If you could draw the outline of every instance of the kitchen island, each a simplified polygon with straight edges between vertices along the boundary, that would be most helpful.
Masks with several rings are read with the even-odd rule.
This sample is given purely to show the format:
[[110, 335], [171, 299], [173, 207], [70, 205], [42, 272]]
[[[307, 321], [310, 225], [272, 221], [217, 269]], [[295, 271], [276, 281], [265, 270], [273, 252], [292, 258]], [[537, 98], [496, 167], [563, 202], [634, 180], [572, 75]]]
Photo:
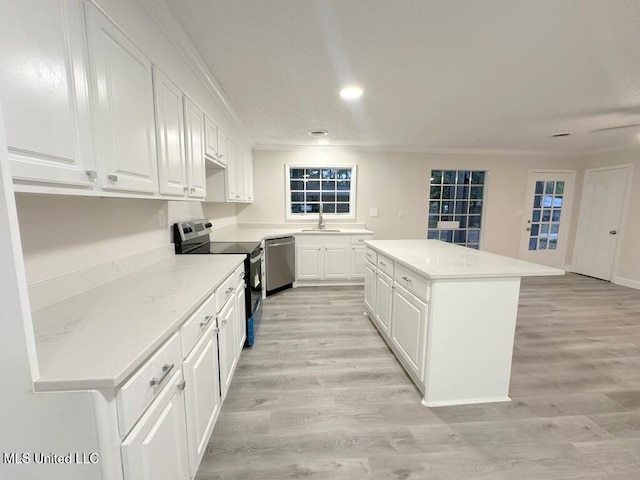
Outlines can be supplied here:
[[369, 317], [423, 395], [423, 404], [429, 407], [464, 404], [509, 401], [508, 392], [521, 276], [563, 275], [562, 270], [450, 244], [435, 240], [373, 240], [366, 243], [365, 305]]

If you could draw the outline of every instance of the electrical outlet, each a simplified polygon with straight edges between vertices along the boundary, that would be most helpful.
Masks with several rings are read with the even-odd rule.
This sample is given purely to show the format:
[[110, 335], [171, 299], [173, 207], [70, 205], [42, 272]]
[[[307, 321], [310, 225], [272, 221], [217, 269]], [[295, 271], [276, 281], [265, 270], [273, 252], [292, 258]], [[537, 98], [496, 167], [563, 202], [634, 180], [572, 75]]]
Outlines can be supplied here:
[[370, 217], [378, 217], [378, 209], [376, 208], [371, 208], [370, 211]]
[[166, 218], [165, 213], [163, 209], [162, 209], [158, 211], [158, 215], [159, 225], [161, 227], [165, 227], [166, 225]]

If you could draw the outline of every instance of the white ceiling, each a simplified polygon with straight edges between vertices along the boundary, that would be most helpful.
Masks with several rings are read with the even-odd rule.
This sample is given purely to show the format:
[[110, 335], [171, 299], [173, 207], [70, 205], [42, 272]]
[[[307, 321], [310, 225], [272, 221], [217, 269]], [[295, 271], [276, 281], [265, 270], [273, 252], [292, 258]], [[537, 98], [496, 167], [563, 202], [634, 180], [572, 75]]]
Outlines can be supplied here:
[[[506, 150], [578, 153], [640, 143], [640, 127], [590, 134], [590, 130], [640, 123], [640, 0], [166, 0], [235, 108], [258, 147], [310, 145], [318, 142], [305, 133], [313, 129], [328, 129], [330, 144], [409, 151], [468, 150]], [[366, 90], [361, 100], [348, 104], [337, 95], [342, 85], [357, 82]], [[548, 136], [559, 131], [574, 131], [574, 136], [555, 139]]]

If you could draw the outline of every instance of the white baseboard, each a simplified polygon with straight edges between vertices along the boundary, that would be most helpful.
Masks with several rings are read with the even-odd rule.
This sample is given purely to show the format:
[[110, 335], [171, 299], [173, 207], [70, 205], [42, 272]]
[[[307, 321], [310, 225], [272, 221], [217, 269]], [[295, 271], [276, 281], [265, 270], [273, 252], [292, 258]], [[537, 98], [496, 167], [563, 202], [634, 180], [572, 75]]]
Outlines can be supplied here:
[[640, 281], [630, 279], [622, 277], [616, 276], [614, 276], [611, 281], [612, 283], [634, 289], [640, 290]]
[[424, 399], [421, 401], [422, 405], [429, 407], [434, 407], [453, 406], [460, 405], [477, 404], [486, 403], [507, 402], [511, 401], [510, 397], [507, 396], [503, 397], [493, 397], [473, 399], [468, 399], [445, 401], [428, 402]]
[[293, 288], [304, 287], [341, 286], [364, 286], [364, 279], [358, 279], [356, 280], [316, 280], [294, 281], [293, 284]]

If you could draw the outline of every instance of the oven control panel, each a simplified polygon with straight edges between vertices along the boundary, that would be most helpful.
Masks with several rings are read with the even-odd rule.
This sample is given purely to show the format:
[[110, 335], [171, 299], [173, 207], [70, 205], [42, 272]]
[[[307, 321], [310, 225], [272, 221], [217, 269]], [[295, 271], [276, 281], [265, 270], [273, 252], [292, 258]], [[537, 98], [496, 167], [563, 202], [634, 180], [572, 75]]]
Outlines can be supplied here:
[[212, 225], [211, 221], [204, 219], [206, 220], [199, 220], [175, 223], [174, 228], [174, 241], [178, 241], [178, 239], [183, 242], [189, 240], [211, 233]]

